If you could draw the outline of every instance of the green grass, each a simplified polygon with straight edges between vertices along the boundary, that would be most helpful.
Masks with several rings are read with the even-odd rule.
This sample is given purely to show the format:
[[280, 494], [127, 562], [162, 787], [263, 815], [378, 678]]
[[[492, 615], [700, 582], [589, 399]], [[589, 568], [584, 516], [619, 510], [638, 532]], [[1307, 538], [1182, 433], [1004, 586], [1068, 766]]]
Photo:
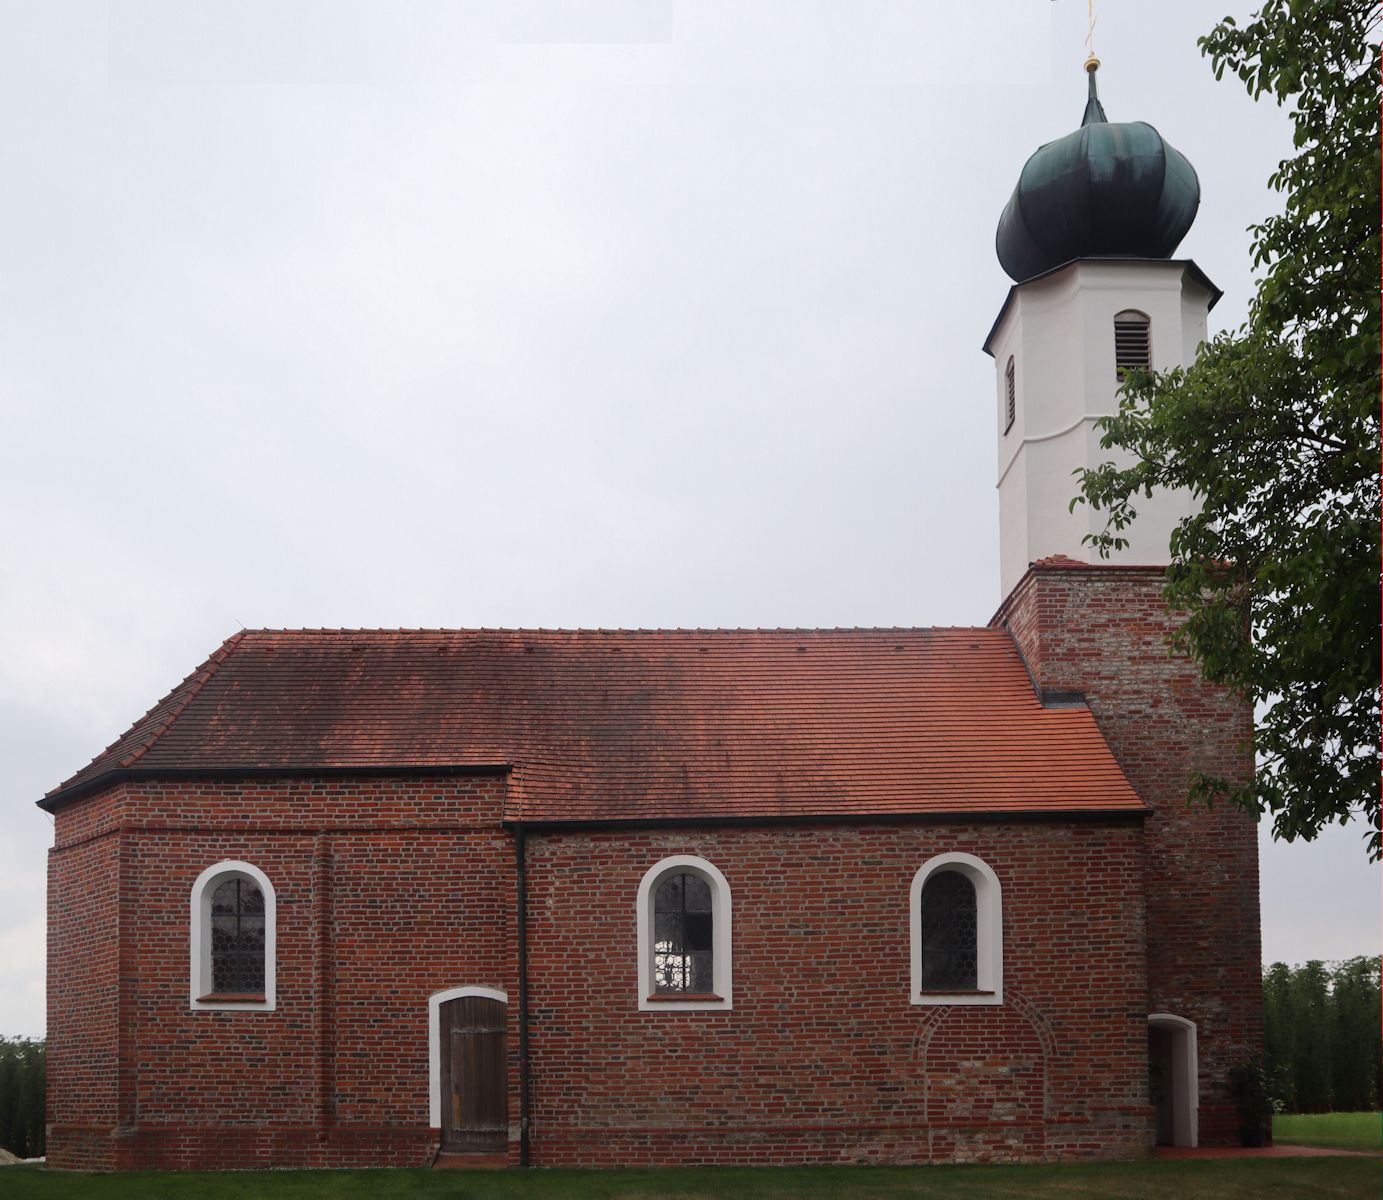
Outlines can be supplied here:
[[1376, 1112], [1351, 1112], [1318, 1114], [1280, 1114], [1273, 1117], [1273, 1140], [1287, 1144], [1292, 1144], [1375, 1151], [1383, 1150], [1383, 1115]]
[[425, 1170], [205, 1173], [66, 1174], [27, 1167], [0, 1168], [0, 1194], [7, 1200], [141, 1200], [171, 1197], [181, 1200], [378, 1200], [443, 1197], [459, 1200], [909, 1200], [1182, 1200], [1291, 1200], [1296, 1197], [1379, 1198], [1383, 1161], [1360, 1157], [1325, 1158], [1155, 1161], [1132, 1163], [974, 1167], [696, 1168], [666, 1170], [487, 1172]]

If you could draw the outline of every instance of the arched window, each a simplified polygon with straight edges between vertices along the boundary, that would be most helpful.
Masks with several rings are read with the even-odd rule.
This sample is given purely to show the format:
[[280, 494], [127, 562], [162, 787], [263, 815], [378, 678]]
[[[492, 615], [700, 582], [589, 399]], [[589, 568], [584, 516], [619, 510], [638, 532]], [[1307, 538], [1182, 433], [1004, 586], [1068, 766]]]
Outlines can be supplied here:
[[1010, 355], [1005, 370], [1005, 381], [1006, 413], [1004, 430], [1005, 436], [1014, 424], [1016, 414], [1015, 359]]
[[975, 886], [960, 870], [938, 870], [930, 876], [922, 889], [920, 897], [921, 949], [921, 986], [924, 991], [977, 989], [976, 904]]
[[204, 870], [192, 888], [190, 921], [191, 977], [190, 1003], [193, 1008], [271, 1010], [275, 1005], [276, 901], [273, 886], [262, 871], [248, 863], [227, 860]]
[[1116, 378], [1122, 382], [1130, 370], [1147, 370], [1151, 368], [1150, 340], [1150, 322], [1147, 315], [1135, 310], [1124, 310], [1114, 316]]
[[653, 991], [660, 994], [714, 994], [712, 887], [702, 875], [688, 871], [663, 874], [654, 890]]
[[731, 904], [729, 887], [723, 875], [708, 860], [680, 854], [663, 860], [646, 872], [640, 884], [637, 902], [638, 971], [638, 1001], [640, 1010], [729, 1008], [731, 1004]]
[[910, 892], [911, 968], [911, 1002], [917, 1004], [997, 1005], [1002, 1003], [1002, 899], [998, 878], [990, 867], [974, 855], [949, 852], [930, 859], [916, 872]]
[[219, 882], [211, 894], [211, 953], [212, 991], [217, 994], [263, 994], [265, 962], [265, 902], [263, 890], [252, 879], [234, 875]]

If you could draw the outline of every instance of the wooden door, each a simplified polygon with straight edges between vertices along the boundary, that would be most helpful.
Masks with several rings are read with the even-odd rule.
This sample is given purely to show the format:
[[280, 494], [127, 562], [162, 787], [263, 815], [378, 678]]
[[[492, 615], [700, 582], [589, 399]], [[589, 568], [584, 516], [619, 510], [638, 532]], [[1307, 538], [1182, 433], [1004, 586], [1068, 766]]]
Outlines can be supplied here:
[[508, 1104], [506, 1034], [506, 1006], [502, 1001], [476, 996], [464, 996], [440, 1005], [442, 1120], [442, 1150], [452, 1152], [494, 1152], [506, 1149], [508, 1130]]

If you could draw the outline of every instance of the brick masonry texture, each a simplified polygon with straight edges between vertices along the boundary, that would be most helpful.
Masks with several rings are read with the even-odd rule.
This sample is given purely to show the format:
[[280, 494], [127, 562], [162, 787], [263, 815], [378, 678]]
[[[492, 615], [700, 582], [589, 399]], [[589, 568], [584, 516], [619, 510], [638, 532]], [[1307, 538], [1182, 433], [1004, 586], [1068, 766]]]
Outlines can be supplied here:
[[[50, 959], [50, 1163], [58, 1167], [103, 1169], [282, 1166], [415, 1165], [427, 1163], [438, 1139], [428, 1127], [427, 997], [459, 983], [512, 989], [514, 972], [512, 839], [498, 827], [504, 780], [415, 779], [285, 780], [243, 784], [151, 783], [121, 785], [60, 811], [51, 863], [54, 944]], [[269, 875], [278, 899], [277, 1008], [273, 1011], [189, 1011], [189, 897], [204, 868], [224, 860], [248, 860]]]
[[1145, 825], [1149, 1011], [1179, 1015], [1197, 1023], [1200, 1083], [1200, 1136], [1202, 1144], [1237, 1144], [1237, 1120], [1227, 1089], [1229, 1068], [1262, 1048], [1261, 949], [1256, 825], [1240, 808], [1186, 803], [1190, 778], [1197, 770], [1245, 781], [1253, 771], [1251, 707], [1222, 688], [1207, 684], [1189, 657], [1169, 654], [1168, 639], [1182, 618], [1165, 610], [1161, 569], [1039, 564], [1024, 577], [994, 619], [1007, 624], [1042, 689], [1083, 691], [1098, 724], [1137, 793], [1154, 809]]
[[[1136, 1154], [1148, 1144], [1140, 817], [1071, 822], [932, 824], [532, 835], [529, 841], [533, 1160], [537, 1164], [990, 1160]], [[93, 906], [72, 916], [103, 943], [117, 942], [122, 965], [98, 971], [101, 958], [55, 955], [51, 1021], [56, 1034], [50, 1161], [61, 1168], [425, 1165], [438, 1143], [428, 1121], [427, 997], [455, 985], [495, 986], [517, 1000], [512, 837], [497, 826], [502, 780], [459, 783], [387, 780], [125, 785], [60, 811], [54, 877], [68, 873]], [[699, 853], [726, 873], [734, 898], [735, 1009], [727, 1012], [637, 1011], [634, 898], [645, 870], [671, 853]], [[978, 854], [996, 870], [1005, 893], [1005, 1006], [927, 1008], [909, 1004], [908, 889], [924, 859], [951, 849]], [[189, 889], [204, 867], [227, 858], [253, 862], [273, 880], [278, 902], [278, 1002], [275, 1012], [188, 1011]], [[125, 926], [115, 940], [94, 917], [116, 892]], [[511, 1118], [518, 1118], [516, 1003], [511, 1003]], [[105, 1094], [72, 1083], [93, 1068], [110, 1079]], [[59, 908], [75, 892], [54, 889]]]
[[[529, 845], [534, 1162], [610, 1166], [648, 1163], [992, 1161], [1138, 1153], [1149, 1143], [1139, 820], [1096, 823], [933, 824], [545, 835]], [[733, 896], [734, 1009], [727, 1011], [636, 1011], [635, 964], [636, 891], [646, 869], [673, 853], [701, 855], [724, 872]], [[908, 890], [916, 870], [934, 854], [959, 850], [979, 855], [995, 870], [1003, 887], [1005, 950], [1003, 1007], [913, 1006], [909, 1001]]]

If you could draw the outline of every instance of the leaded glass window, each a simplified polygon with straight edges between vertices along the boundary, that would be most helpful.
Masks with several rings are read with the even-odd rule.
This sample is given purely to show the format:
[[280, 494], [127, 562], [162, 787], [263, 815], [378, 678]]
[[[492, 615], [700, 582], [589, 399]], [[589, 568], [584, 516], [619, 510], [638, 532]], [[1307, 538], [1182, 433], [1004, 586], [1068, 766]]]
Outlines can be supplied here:
[[263, 894], [256, 882], [236, 876], [221, 883], [213, 891], [211, 905], [211, 940], [212, 991], [217, 994], [263, 994], [265, 990], [266, 908]]
[[658, 884], [654, 896], [653, 982], [655, 993], [679, 993], [708, 994], [714, 992], [713, 969], [713, 923], [711, 886], [701, 875], [680, 872], [665, 876]]
[[932, 874], [923, 886], [920, 899], [921, 945], [921, 987], [923, 991], [972, 990], [977, 988], [977, 904], [974, 883], [959, 871], [947, 870]]

